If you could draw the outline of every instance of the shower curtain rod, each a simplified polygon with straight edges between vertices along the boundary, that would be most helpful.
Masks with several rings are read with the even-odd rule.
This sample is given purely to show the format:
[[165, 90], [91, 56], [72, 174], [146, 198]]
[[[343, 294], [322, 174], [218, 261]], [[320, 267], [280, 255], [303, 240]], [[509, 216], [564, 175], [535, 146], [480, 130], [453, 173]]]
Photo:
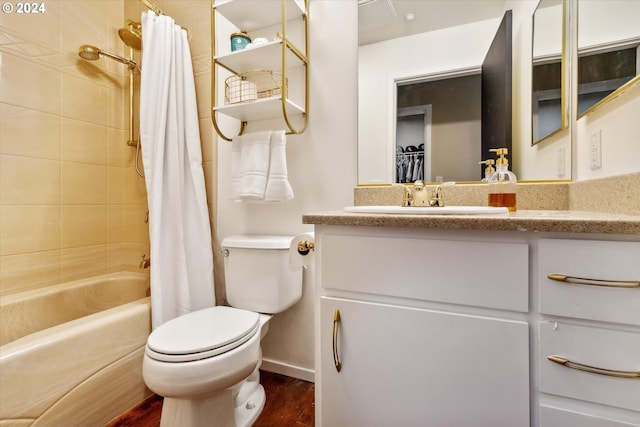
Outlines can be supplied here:
[[153, 11], [156, 15], [164, 15], [163, 11], [154, 4], [150, 2], [147, 0], [138, 0], [149, 9]]
[[[158, 16], [165, 15], [165, 14], [159, 7], [147, 0], [139, 0], [142, 4], [152, 11]], [[181, 26], [179, 26], [183, 29], [189, 33], [189, 32], [188, 28]]]

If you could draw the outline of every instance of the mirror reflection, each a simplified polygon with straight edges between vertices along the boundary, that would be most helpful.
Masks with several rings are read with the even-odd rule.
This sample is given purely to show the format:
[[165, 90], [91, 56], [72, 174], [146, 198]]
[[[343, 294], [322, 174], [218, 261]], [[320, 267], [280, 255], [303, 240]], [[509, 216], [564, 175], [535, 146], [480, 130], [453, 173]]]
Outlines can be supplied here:
[[604, 1], [579, 0], [578, 8], [578, 117], [602, 104], [618, 92], [623, 86], [639, 80], [640, 62], [639, 56], [640, 44], [640, 1], [616, 0]]
[[511, 152], [512, 138], [512, 11], [507, 11], [502, 19], [480, 67], [471, 72], [457, 71], [448, 75], [429, 78], [424, 82], [404, 84], [399, 82], [396, 90], [395, 183], [413, 182], [419, 179], [431, 182], [458, 181], [478, 181], [483, 178], [480, 165], [481, 160], [494, 159], [490, 149], [507, 148], [507, 153]]
[[[479, 0], [467, 2], [470, 11], [460, 14], [460, 8], [452, 2], [424, 2], [391, 0], [400, 22], [404, 12], [415, 5], [428, 6], [428, 12], [421, 16], [418, 11], [414, 25], [423, 16], [433, 21], [433, 25], [450, 23], [445, 28], [434, 26], [409, 36], [382, 40], [377, 38], [363, 45], [362, 30], [359, 50], [358, 85], [359, 98], [358, 107], [358, 180], [360, 184], [386, 184], [396, 182], [397, 177], [402, 175], [398, 170], [396, 139], [396, 114], [412, 115], [400, 109], [411, 107], [419, 107], [431, 102], [404, 98], [403, 93], [417, 91], [418, 85], [436, 80], [447, 80], [473, 71], [477, 74], [499, 26], [504, 12], [504, 1]], [[446, 127], [450, 129], [473, 127], [471, 122], [479, 123], [479, 118], [464, 117], [464, 121], [454, 121], [450, 118], [442, 119], [441, 108], [433, 105], [431, 149], [432, 158], [429, 165], [424, 159], [423, 172], [427, 181], [438, 179], [460, 181], [480, 181], [483, 169], [476, 163], [482, 159], [480, 144], [481, 138], [479, 133], [474, 138], [476, 143], [472, 151], [459, 148], [447, 150], [446, 145], [458, 146], [464, 143], [456, 137], [440, 142], [441, 146], [436, 147], [435, 133]], [[423, 142], [428, 150], [428, 139], [418, 130], [418, 137], [425, 141], [400, 142], [401, 149], [411, 146], [418, 148]], [[457, 166], [463, 168], [466, 175], [455, 175], [440, 168]], [[388, 2], [378, 1], [359, 8], [360, 25], [363, 25], [363, 9]], [[469, 97], [461, 96], [457, 108], [463, 108]], [[385, 33], [385, 23], [374, 33], [378, 36]], [[436, 158], [437, 152], [444, 152], [448, 157]], [[404, 132], [402, 123], [398, 132]], [[477, 102], [477, 115], [481, 111]], [[424, 117], [415, 120], [424, 122]], [[408, 155], [415, 160], [417, 155]], [[400, 119], [404, 122], [411, 119]], [[420, 90], [433, 91], [426, 88]]]
[[566, 127], [566, 104], [564, 95], [563, 74], [563, 42], [564, 38], [563, 25], [563, 0], [541, 0], [536, 9], [533, 16], [532, 71], [532, 144], [536, 144], [556, 132]]
[[476, 181], [481, 179], [479, 171], [481, 127], [480, 75], [478, 70], [473, 75], [433, 79], [422, 82], [406, 84], [399, 83], [397, 89], [396, 154], [396, 183], [414, 182], [418, 179], [431, 182], [449, 180], [453, 177], [458, 181]]

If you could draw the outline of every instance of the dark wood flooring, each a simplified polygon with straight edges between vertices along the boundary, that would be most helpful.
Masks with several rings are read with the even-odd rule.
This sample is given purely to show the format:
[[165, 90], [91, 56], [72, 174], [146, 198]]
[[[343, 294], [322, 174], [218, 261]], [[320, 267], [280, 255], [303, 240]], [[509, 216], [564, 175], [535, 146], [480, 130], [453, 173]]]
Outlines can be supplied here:
[[[313, 383], [261, 370], [261, 382], [265, 389], [266, 395], [265, 407], [253, 427], [313, 427], [315, 419], [314, 393], [315, 388]], [[106, 427], [158, 427], [160, 423], [160, 417], [163, 399], [155, 394], [111, 423]]]

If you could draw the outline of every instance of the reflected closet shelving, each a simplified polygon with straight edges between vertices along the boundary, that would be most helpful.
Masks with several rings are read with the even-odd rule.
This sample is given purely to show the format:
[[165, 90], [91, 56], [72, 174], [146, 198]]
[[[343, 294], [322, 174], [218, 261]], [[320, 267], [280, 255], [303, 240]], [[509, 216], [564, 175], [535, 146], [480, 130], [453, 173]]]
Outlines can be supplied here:
[[[211, 34], [212, 64], [211, 83], [212, 121], [218, 135], [226, 140], [232, 140], [219, 129], [217, 114], [223, 114], [239, 120], [241, 124], [238, 134], [242, 134], [248, 122], [281, 118], [288, 134], [302, 134], [308, 125], [309, 87], [308, 24], [307, 0], [232, 0], [222, 1], [211, 0]], [[224, 86], [217, 79], [223, 69], [236, 76], [255, 70], [269, 70], [279, 73], [281, 94], [244, 102], [218, 105], [217, 89]], [[229, 43], [230, 34], [224, 33], [218, 29], [216, 23], [221, 17], [225, 18], [241, 31], [251, 34], [263, 32], [272, 27], [277, 29], [281, 39], [271, 40], [251, 48], [218, 54], [221, 43]], [[301, 23], [297, 28], [304, 47], [301, 49], [295, 44], [287, 31], [288, 24], [295, 25]], [[302, 102], [293, 102], [290, 97], [290, 84], [300, 84]], [[302, 72], [291, 73], [302, 67]]]

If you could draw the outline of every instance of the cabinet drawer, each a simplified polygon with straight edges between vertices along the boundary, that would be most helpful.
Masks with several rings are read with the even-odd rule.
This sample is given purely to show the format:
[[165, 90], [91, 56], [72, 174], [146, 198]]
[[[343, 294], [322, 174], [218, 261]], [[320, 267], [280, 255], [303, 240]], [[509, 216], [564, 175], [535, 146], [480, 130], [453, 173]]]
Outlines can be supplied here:
[[546, 314], [636, 325], [640, 325], [640, 287], [625, 288], [561, 282], [549, 279], [548, 274], [555, 274], [606, 281], [640, 281], [640, 242], [583, 241], [569, 240], [542, 239], [539, 243], [539, 266], [540, 312]]
[[539, 356], [540, 374], [539, 385], [542, 392], [578, 399], [631, 410], [640, 411], [640, 378], [619, 378], [571, 368], [548, 360], [547, 356], [559, 356], [572, 362], [605, 369], [635, 372], [640, 371], [640, 333], [573, 325], [559, 322], [540, 322], [540, 345]]
[[431, 239], [328, 235], [322, 239], [322, 287], [365, 293], [510, 310], [528, 312], [528, 245], [524, 243], [512, 243], [440, 240]]
[[640, 427], [640, 421], [631, 423], [625, 422], [584, 413], [543, 405], [540, 411], [540, 427], [566, 427], [570, 426], [591, 427]]

